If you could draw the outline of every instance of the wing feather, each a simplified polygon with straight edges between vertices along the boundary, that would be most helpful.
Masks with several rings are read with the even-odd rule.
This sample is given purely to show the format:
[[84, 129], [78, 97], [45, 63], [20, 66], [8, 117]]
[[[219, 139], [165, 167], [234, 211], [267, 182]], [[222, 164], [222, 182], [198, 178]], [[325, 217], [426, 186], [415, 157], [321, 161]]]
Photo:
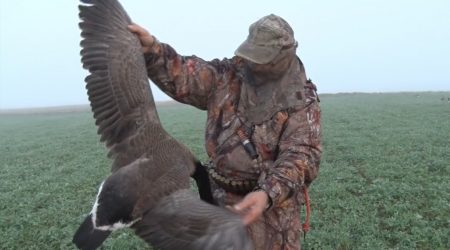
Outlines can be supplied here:
[[86, 5], [79, 5], [80, 28], [82, 40], [80, 44], [82, 48], [80, 52], [82, 65], [91, 73], [85, 79], [87, 92], [99, 134], [108, 147], [121, 142], [130, 137], [136, 135], [147, 122], [159, 123], [154, 102], [149, 84], [144, 60], [141, 50], [141, 46], [137, 37], [128, 30], [127, 26], [132, 23], [130, 18], [117, 0], [82, 0]]
[[197, 195], [186, 189], [181, 189], [161, 199], [154, 208], [150, 211], [137, 223], [133, 227], [137, 235], [157, 249], [175, 249], [194, 250], [198, 249], [213, 250], [222, 250], [231, 249], [248, 250], [253, 249], [245, 227], [242, 223], [238, 215], [219, 207], [208, 204], [199, 200]]

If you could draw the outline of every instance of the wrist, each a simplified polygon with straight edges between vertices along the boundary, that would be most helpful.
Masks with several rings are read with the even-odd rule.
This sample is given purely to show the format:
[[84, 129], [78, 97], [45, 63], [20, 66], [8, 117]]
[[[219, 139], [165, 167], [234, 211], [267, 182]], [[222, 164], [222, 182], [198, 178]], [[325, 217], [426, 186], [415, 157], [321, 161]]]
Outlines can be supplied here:
[[268, 193], [269, 192], [267, 192], [263, 189], [261, 187], [257, 186], [252, 192], [261, 192], [265, 194], [267, 202], [265, 207], [264, 210], [265, 211], [269, 210], [272, 207], [273, 203], [271, 198]]
[[144, 42], [142, 44], [143, 48], [144, 56], [152, 56], [159, 53], [159, 41], [155, 36], [151, 35], [150, 36], [146, 38]]

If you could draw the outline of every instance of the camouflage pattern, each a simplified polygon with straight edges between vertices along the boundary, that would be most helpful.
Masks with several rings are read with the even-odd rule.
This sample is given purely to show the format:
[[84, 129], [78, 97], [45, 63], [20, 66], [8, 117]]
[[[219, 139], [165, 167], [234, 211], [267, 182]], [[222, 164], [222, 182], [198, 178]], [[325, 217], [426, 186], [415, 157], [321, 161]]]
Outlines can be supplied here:
[[247, 38], [238, 48], [235, 52], [236, 55], [259, 64], [265, 64], [271, 62], [279, 53], [282, 48], [291, 47], [296, 44], [293, 31], [289, 24], [282, 18], [271, 13], [270, 15], [263, 17], [254, 23], [249, 28], [249, 34]]
[[[320, 110], [314, 84], [310, 82], [304, 83], [304, 94], [300, 97], [302, 104], [278, 111], [269, 119], [257, 124], [252, 124], [247, 121], [244, 113], [238, 111], [241, 89], [246, 79], [241, 74], [246, 62], [239, 57], [229, 59], [205, 61], [195, 56], [181, 56], [169, 45], [156, 41], [150, 52], [145, 55], [149, 78], [172, 98], [180, 102], [188, 104], [207, 111], [205, 142], [206, 151], [211, 160], [211, 166], [216, 171], [230, 180], [252, 180], [259, 184], [255, 189], [264, 189], [271, 199], [272, 205], [257, 222], [253, 223], [248, 229], [257, 249], [300, 249], [301, 224], [299, 215], [300, 207], [303, 203], [301, 191], [303, 185], [309, 185], [316, 177], [318, 173], [321, 153], [321, 145]], [[235, 194], [227, 191], [212, 181], [213, 195], [220, 206], [232, 205], [240, 201], [245, 194]], [[235, 132], [239, 129], [244, 129], [258, 152], [258, 159], [252, 159], [243, 148], [240, 138]], [[299, 67], [304, 71], [300, 61]]]

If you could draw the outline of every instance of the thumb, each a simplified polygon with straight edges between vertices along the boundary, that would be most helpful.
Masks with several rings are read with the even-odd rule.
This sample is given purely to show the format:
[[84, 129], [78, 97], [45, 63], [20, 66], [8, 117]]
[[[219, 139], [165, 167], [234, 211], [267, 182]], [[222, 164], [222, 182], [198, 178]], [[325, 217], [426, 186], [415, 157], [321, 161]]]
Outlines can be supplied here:
[[140, 30], [137, 25], [133, 24], [129, 25], [128, 24], [128, 28], [131, 32], [138, 33], [139, 33]]
[[254, 198], [251, 196], [247, 196], [240, 202], [234, 205], [234, 208], [238, 211], [246, 210], [252, 206], [253, 206], [254, 202]]
[[150, 35], [148, 31], [142, 27], [138, 25], [133, 23], [134, 24], [128, 25], [128, 29], [132, 32], [135, 33], [140, 36], [145, 36]]

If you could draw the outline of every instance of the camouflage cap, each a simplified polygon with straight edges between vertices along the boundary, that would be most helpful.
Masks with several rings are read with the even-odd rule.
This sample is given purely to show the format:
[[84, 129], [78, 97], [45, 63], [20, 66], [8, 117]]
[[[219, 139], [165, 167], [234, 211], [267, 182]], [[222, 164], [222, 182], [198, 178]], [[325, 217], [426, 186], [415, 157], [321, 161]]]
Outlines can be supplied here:
[[295, 43], [294, 33], [291, 27], [285, 20], [278, 16], [273, 14], [271, 14], [260, 19], [251, 25], [249, 29], [249, 34], [247, 38], [239, 47], [235, 52], [236, 55], [259, 64], [266, 64], [273, 60], [283, 48], [293, 46]]

